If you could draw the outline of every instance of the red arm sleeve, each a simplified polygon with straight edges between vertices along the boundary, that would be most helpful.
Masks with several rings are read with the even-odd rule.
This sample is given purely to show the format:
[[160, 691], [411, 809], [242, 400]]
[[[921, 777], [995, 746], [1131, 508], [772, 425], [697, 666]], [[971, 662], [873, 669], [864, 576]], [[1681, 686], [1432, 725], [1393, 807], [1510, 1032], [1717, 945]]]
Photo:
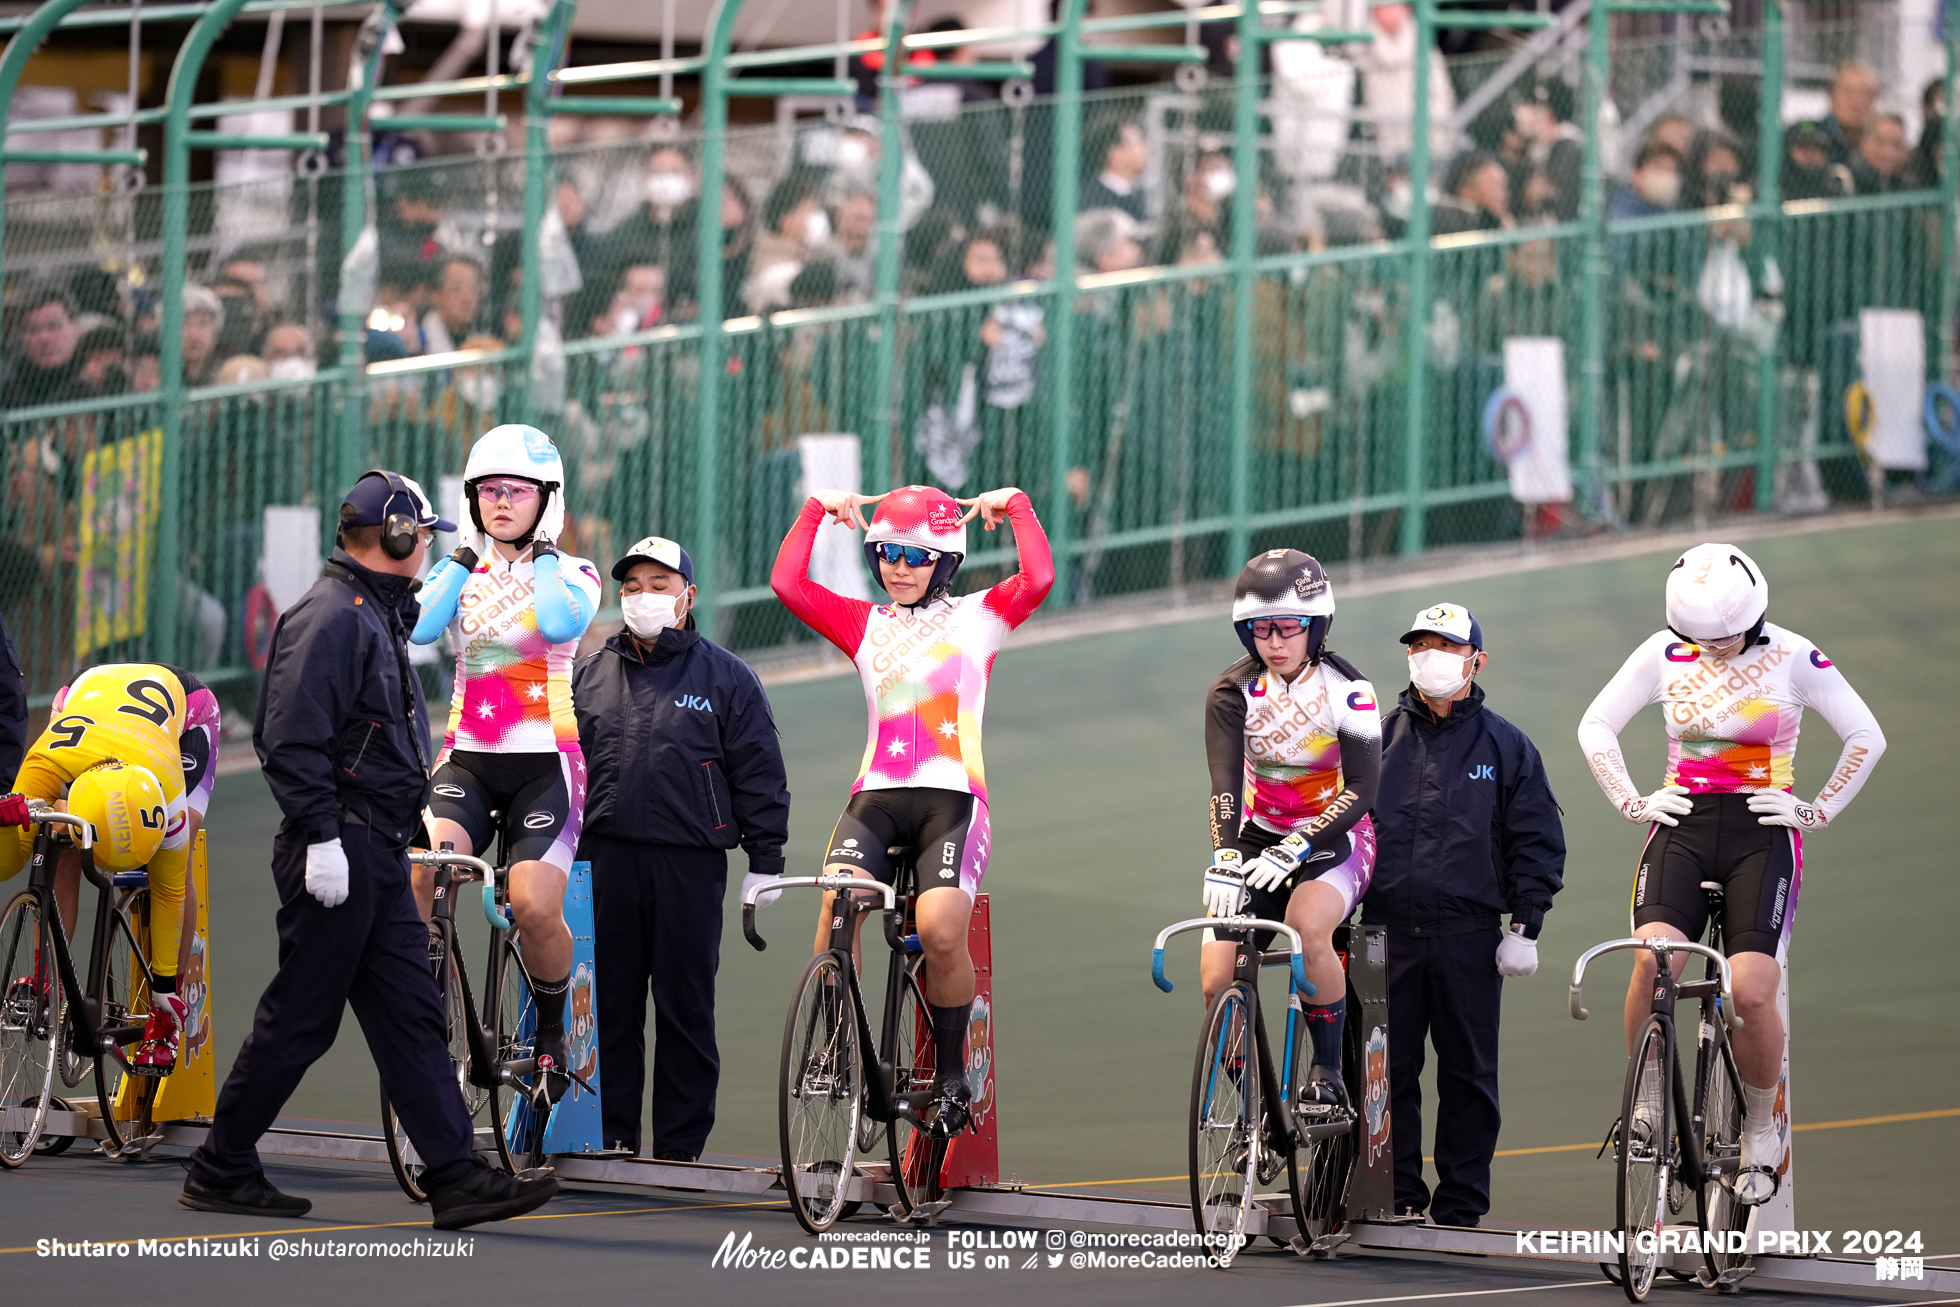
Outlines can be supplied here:
[[986, 605], [1012, 627], [1017, 627], [1029, 618], [1040, 605], [1052, 587], [1055, 575], [1049, 543], [1029, 497], [1022, 491], [1009, 502], [1008, 511], [1015, 538], [1019, 564], [1018, 573], [993, 587], [988, 593]]
[[868, 601], [843, 597], [809, 579], [809, 566], [817, 533], [826, 515], [819, 503], [813, 498], [807, 500], [781, 547], [771, 573], [772, 591], [798, 619], [839, 648], [848, 657], [854, 658], [862, 641], [871, 606]]

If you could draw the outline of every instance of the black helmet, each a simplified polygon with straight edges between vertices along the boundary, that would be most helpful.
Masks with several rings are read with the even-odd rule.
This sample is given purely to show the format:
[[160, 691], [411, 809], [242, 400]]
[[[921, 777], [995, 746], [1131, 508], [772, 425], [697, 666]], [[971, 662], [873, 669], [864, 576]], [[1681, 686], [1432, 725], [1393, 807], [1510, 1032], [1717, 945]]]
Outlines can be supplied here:
[[1233, 626], [1250, 655], [1258, 657], [1249, 622], [1256, 618], [1288, 616], [1303, 618], [1309, 622], [1309, 662], [1318, 661], [1335, 611], [1334, 595], [1322, 565], [1311, 555], [1295, 549], [1273, 549], [1256, 556], [1243, 569], [1234, 585]]

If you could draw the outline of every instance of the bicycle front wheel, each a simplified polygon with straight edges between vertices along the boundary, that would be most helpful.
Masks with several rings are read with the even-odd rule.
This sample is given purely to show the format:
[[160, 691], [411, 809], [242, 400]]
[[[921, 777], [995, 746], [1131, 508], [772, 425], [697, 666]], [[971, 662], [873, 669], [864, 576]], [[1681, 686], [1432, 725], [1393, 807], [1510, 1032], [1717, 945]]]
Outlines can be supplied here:
[[1619, 1139], [1617, 1213], [1623, 1246], [1618, 1257], [1623, 1289], [1631, 1301], [1642, 1302], [1650, 1289], [1660, 1263], [1659, 1234], [1665, 1216], [1670, 1156], [1667, 1103], [1667, 1032], [1660, 1019], [1651, 1017], [1640, 1033], [1627, 1074]]
[[847, 1201], [855, 1156], [857, 1121], [862, 1107], [863, 1077], [854, 1006], [847, 978], [836, 954], [824, 953], [811, 960], [793, 996], [783, 1040], [779, 1107], [782, 1174], [793, 1214], [807, 1231], [818, 1235], [835, 1223]]
[[1355, 1133], [1351, 1131], [1333, 1138], [1312, 1141], [1289, 1157], [1289, 1181], [1293, 1208], [1300, 1234], [1309, 1246], [1322, 1237], [1340, 1232], [1345, 1226], [1345, 1203], [1355, 1155]]
[[[102, 960], [101, 1008], [93, 1066], [107, 1148], [113, 1153], [130, 1140], [150, 1133], [150, 1110], [160, 1082], [151, 1077], [129, 1077], [124, 1057], [128, 1048], [143, 1039], [150, 1005], [148, 978], [144, 972], [138, 939], [148, 940], [149, 892], [146, 888], [126, 893], [111, 919], [106, 958]], [[117, 1120], [116, 1104], [126, 1085], [137, 1099], [131, 1119]]]
[[47, 924], [42, 915], [40, 900], [30, 891], [17, 895], [0, 916], [0, 984], [6, 987], [0, 1001], [0, 1166], [17, 1168], [32, 1154], [46, 1121], [57, 1066], [57, 1034], [65, 1016], [64, 993]]
[[[931, 1092], [934, 1078], [932, 1033], [929, 1008], [915, 973], [902, 976], [892, 1051], [893, 1091], [898, 1099], [910, 1096], [916, 1108]], [[908, 1214], [916, 1204], [937, 1201], [941, 1193], [940, 1177], [949, 1143], [917, 1129], [909, 1120], [895, 1116], [887, 1130], [892, 1181], [899, 1207]]]
[[500, 1162], [512, 1174], [542, 1166], [544, 1136], [549, 1114], [538, 1109], [534, 1092], [540, 1078], [535, 1069], [537, 1010], [530, 980], [517, 945], [506, 938], [496, 952], [490, 980], [492, 1009], [486, 1023], [496, 1032], [496, 1058], [500, 1069], [514, 1063], [532, 1062], [532, 1068], [520, 1074], [499, 1075], [499, 1083], [490, 1093], [492, 1121]]
[[1211, 1007], [1195, 1063], [1190, 1115], [1191, 1202], [1196, 1231], [1207, 1238], [1208, 1249], [1221, 1266], [1229, 1265], [1243, 1243], [1256, 1188], [1261, 1112], [1259, 1075], [1251, 1013], [1251, 997], [1243, 985], [1233, 984], [1222, 991]]
[[1741, 1083], [1729, 1045], [1724, 1041], [1713, 1044], [1714, 1060], [1706, 1072], [1702, 1113], [1706, 1135], [1703, 1144], [1704, 1165], [1708, 1173], [1697, 1195], [1698, 1218], [1707, 1236], [1704, 1255], [1710, 1276], [1716, 1278], [1750, 1261], [1745, 1239], [1753, 1209], [1737, 1200], [1733, 1186], [1741, 1155], [1742, 1101]]

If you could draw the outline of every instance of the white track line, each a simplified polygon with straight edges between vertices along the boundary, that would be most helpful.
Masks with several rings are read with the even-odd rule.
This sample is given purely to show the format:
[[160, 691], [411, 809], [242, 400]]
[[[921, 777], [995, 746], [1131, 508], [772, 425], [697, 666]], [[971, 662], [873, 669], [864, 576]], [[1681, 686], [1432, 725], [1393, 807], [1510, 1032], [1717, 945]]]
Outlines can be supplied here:
[[1302, 1304], [1297, 1307], [1362, 1307], [1369, 1304], [1384, 1304], [1521, 1293], [1558, 1289], [1569, 1289], [1612, 1285], [1611, 1281], [1602, 1279], [1597, 1281], [1574, 1282], [1484, 1290], [1480, 1290], [1347, 1300]]

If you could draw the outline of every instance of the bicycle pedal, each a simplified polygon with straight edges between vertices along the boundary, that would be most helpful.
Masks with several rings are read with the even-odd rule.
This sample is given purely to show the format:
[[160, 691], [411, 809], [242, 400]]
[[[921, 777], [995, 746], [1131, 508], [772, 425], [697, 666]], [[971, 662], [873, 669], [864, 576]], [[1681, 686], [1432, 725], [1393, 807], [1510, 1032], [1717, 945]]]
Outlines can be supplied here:
[[892, 1219], [900, 1224], [931, 1227], [938, 1225], [938, 1218], [950, 1205], [950, 1200], [941, 1199], [931, 1202], [914, 1204], [909, 1213], [904, 1213], [895, 1205], [887, 1211]]
[[1714, 1279], [1714, 1286], [1722, 1293], [1739, 1293], [1742, 1282], [1755, 1273], [1758, 1268], [1752, 1264], [1730, 1268]]

